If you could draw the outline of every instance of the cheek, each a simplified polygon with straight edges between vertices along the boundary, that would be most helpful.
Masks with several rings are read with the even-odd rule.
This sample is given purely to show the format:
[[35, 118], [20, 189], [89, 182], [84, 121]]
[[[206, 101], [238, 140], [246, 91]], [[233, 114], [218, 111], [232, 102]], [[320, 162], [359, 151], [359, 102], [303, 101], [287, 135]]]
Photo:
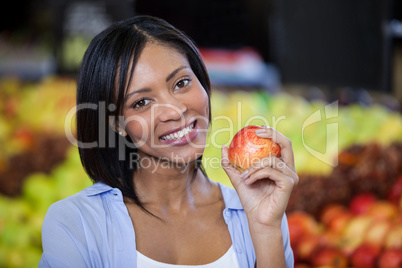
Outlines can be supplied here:
[[193, 94], [192, 98], [191, 102], [192, 101], [194, 109], [202, 116], [205, 117], [205, 120], [208, 121], [209, 109], [209, 100], [208, 96], [206, 92], [200, 84], [200, 87], [196, 94]]
[[132, 116], [125, 117], [126, 127], [127, 134], [130, 136], [131, 140], [135, 143], [137, 147], [142, 145], [142, 143], [146, 142], [149, 138], [151, 134], [150, 129], [151, 124], [150, 119], [148, 116], [144, 116], [130, 115]]

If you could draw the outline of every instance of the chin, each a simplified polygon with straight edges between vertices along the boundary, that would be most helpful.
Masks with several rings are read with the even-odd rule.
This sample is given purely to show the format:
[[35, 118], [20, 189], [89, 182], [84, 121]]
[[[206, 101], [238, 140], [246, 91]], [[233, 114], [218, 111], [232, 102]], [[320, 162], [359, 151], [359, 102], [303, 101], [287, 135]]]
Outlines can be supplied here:
[[171, 152], [169, 157], [166, 158], [169, 159], [170, 162], [180, 164], [188, 164], [193, 162], [203, 155], [204, 151], [204, 147], [202, 148], [194, 148], [193, 150], [185, 152]]

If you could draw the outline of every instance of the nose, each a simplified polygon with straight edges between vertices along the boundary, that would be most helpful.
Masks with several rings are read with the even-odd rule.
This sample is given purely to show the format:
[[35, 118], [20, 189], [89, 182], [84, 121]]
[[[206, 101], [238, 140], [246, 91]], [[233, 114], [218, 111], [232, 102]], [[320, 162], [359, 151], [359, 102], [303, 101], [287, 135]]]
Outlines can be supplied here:
[[155, 111], [157, 116], [160, 121], [164, 122], [172, 120], [177, 120], [181, 119], [183, 115], [187, 110], [187, 106], [182, 102], [173, 96], [171, 96], [171, 97], [167, 99], [162, 103], [158, 103], [155, 108], [157, 110]]

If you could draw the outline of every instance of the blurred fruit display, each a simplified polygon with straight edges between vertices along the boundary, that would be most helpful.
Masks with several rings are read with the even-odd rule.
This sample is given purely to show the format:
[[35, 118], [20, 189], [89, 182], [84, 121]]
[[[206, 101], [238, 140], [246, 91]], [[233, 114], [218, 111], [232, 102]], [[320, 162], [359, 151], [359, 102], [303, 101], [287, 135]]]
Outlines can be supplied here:
[[75, 105], [75, 83], [70, 79], [50, 78], [39, 83], [27, 83], [14, 79], [9, 78], [0, 80], [0, 267], [37, 267], [42, 252], [40, 235], [43, 218], [50, 204], [75, 193], [91, 183], [81, 166], [77, 148], [69, 143], [64, 132], [66, 115]]
[[[328, 176], [301, 174], [300, 183], [295, 189], [288, 204], [288, 219], [291, 242], [297, 264], [301, 267], [318, 267], [322, 266], [335, 267], [402, 267], [402, 152], [401, 143], [394, 142], [387, 146], [381, 146], [376, 143], [370, 143], [363, 145], [353, 145], [343, 150], [339, 155], [339, 165], [334, 168]], [[331, 253], [323, 254], [323, 248]]]
[[[226, 185], [231, 185], [220, 165], [220, 150], [222, 145], [228, 145], [236, 132], [246, 125], [269, 125], [277, 129], [292, 140], [297, 171], [300, 177], [300, 183], [295, 189], [288, 206], [289, 229], [297, 267], [401, 267], [402, 235], [402, 116], [379, 105], [364, 106], [357, 104], [340, 106], [319, 101], [308, 101], [302, 97], [283, 92], [270, 94], [265, 91], [214, 90], [211, 97], [212, 117], [203, 163], [209, 177]], [[39, 82], [29, 83], [10, 78], [0, 78], [0, 267], [37, 267], [41, 252], [41, 240], [40, 236], [42, 220], [50, 204], [79, 191], [91, 183], [81, 166], [77, 148], [66, 137], [66, 131], [74, 134], [74, 121], [70, 117], [75, 105], [75, 81], [60, 77], [50, 77]], [[338, 128], [329, 128], [335, 124]]]
[[[317, 216], [301, 210], [288, 212], [288, 219], [291, 242], [297, 265], [309, 267], [319, 267], [323, 266], [334, 267], [374, 267], [401, 267], [402, 241], [402, 194], [399, 192], [399, 201], [383, 199], [369, 192], [365, 192], [353, 196], [347, 204], [335, 203], [326, 204]], [[394, 184], [400, 183], [401, 177]]]

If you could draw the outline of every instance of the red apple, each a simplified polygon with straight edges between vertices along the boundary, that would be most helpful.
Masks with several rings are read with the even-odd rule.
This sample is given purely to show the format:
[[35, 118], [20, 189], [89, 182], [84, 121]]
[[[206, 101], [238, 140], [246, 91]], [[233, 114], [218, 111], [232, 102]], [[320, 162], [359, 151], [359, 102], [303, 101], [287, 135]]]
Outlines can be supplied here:
[[358, 215], [367, 212], [377, 199], [377, 198], [373, 193], [367, 192], [365, 193], [361, 193], [353, 197], [349, 205], [350, 211], [354, 214]]
[[279, 158], [281, 149], [279, 145], [270, 139], [266, 138], [262, 138], [256, 135], [255, 131], [263, 128], [259, 126], [251, 125], [243, 128], [235, 134], [230, 144], [228, 154], [229, 160], [231, 164], [241, 171], [245, 170], [249, 167], [255, 162], [259, 160], [272, 154]]
[[339, 233], [340, 232], [336, 232], [329, 229], [326, 229], [321, 235], [321, 243], [326, 246], [335, 247], [340, 247], [341, 237]]
[[338, 218], [339, 216], [345, 214], [343, 213], [347, 212], [347, 208], [345, 206], [338, 204], [329, 204], [331, 205], [327, 205], [322, 211], [320, 215], [320, 220], [325, 226], [329, 226], [330, 222], [334, 219]]
[[381, 268], [398, 268], [402, 267], [402, 249], [388, 249], [390, 250], [385, 250], [380, 256], [378, 262], [378, 267]]
[[299, 242], [301, 238], [305, 236], [318, 234], [319, 230], [319, 227], [317, 222], [312, 215], [301, 211], [290, 212], [287, 216], [289, 229], [290, 240], [292, 247], [296, 246]]
[[394, 183], [392, 187], [387, 196], [387, 198], [388, 200], [396, 205], [400, 205], [399, 203], [402, 197], [402, 176], [400, 176]]
[[348, 267], [348, 260], [346, 256], [336, 248], [324, 247], [315, 252], [311, 259], [312, 264], [316, 267], [323, 267], [340, 268], [344, 268]]
[[329, 230], [336, 233], [342, 233], [346, 227], [353, 218], [353, 216], [349, 211], [345, 211], [345, 212], [339, 215], [331, 220], [328, 225]]
[[377, 259], [380, 253], [381, 252], [379, 248], [375, 246], [366, 244], [362, 244], [354, 251], [351, 257], [351, 262], [354, 268], [375, 268]]
[[299, 258], [303, 260], [309, 260], [315, 251], [319, 248], [321, 244], [321, 240], [319, 236], [317, 235], [306, 235], [302, 237], [301, 238], [294, 250]]

